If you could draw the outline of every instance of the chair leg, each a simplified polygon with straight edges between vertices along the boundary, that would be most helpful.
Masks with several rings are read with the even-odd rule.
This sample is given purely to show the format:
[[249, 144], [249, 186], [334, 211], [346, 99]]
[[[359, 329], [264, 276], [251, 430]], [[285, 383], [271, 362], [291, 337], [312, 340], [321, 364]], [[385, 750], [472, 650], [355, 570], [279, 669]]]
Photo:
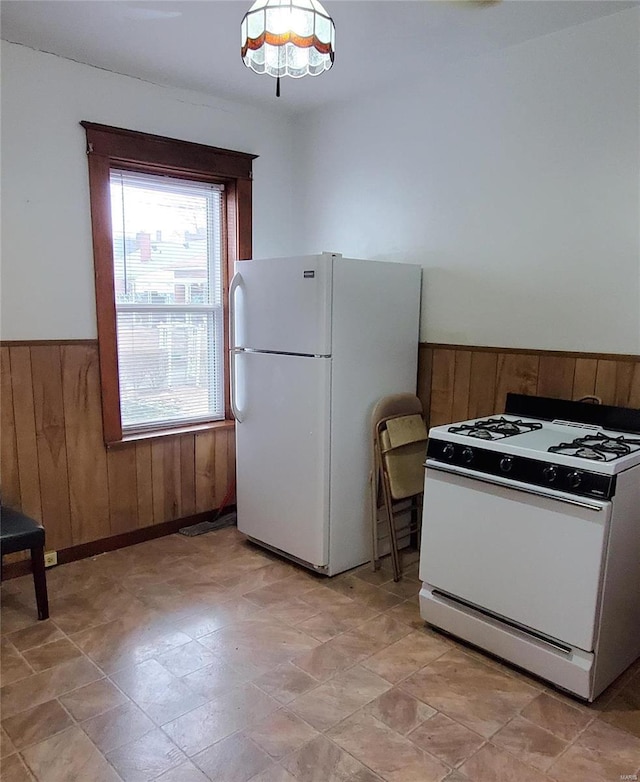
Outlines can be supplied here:
[[384, 503], [387, 517], [390, 548], [394, 577], [394, 582], [398, 582], [402, 575], [402, 570], [399, 552], [397, 545], [397, 541], [391, 493], [387, 476], [383, 474], [382, 482]]
[[49, 618], [48, 597], [46, 579], [44, 557], [44, 547], [31, 548], [31, 560], [39, 620], [44, 620]]

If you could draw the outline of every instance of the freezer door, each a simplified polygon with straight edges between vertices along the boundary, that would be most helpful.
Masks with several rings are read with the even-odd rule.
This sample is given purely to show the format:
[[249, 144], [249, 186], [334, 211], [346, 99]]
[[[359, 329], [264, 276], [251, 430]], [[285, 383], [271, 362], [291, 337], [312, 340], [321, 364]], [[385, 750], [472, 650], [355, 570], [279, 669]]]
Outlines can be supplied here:
[[316, 356], [325, 356], [331, 354], [331, 299], [333, 254], [244, 261], [236, 262], [236, 274], [231, 292], [231, 312], [234, 318], [235, 347], [247, 348], [255, 350]]
[[247, 535], [317, 567], [325, 567], [328, 561], [329, 439], [329, 409], [331, 359], [250, 352], [239, 352], [236, 357], [237, 404], [241, 413], [241, 422], [236, 425], [237, 475], [237, 507], [238, 529]]

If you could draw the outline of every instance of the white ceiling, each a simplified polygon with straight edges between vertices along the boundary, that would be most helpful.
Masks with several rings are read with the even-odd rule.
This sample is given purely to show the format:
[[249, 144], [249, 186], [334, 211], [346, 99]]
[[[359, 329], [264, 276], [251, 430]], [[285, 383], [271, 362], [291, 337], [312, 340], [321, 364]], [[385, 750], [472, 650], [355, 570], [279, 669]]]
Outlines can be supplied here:
[[29, 0], [1, 0], [1, 38], [94, 66], [165, 85], [196, 90], [215, 96], [262, 104], [286, 113], [302, 112], [416, 78], [455, 61], [517, 44], [638, 5], [638, 0], [505, 0], [496, 4], [455, 0], [325, 0], [325, 6], [336, 22], [336, 60], [333, 68], [319, 77], [282, 81], [282, 98], [275, 99], [275, 80], [265, 75], [258, 75], [245, 68], [240, 59], [240, 21], [253, 0]]

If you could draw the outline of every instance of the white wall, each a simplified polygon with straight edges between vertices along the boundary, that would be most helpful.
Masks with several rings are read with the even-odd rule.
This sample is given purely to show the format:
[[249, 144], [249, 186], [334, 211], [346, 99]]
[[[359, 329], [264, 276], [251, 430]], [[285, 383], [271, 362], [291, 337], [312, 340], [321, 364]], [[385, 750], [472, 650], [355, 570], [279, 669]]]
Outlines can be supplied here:
[[291, 125], [276, 115], [183, 90], [165, 88], [79, 64], [2, 41], [2, 304], [0, 335], [3, 340], [76, 339], [96, 338], [95, 304], [88, 182], [84, 129], [77, 123], [86, 120], [260, 155], [254, 162], [254, 255], [259, 256], [291, 254], [292, 197], [290, 157]]
[[426, 73], [412, 84], [399, 84], [393, 92], [367, 96], [340, 109], [305, 117], [296, 125], [297, 166], [302, 184], [296, 248], [305, 253], [331, 249], [349, 256], [414, 262], [424, 266], [422, 339], [437, 342], [529, 348], [624, 353], [640, 353], [640, 128], [639, 119], [640, 9], [632, 9], [435, 73]]

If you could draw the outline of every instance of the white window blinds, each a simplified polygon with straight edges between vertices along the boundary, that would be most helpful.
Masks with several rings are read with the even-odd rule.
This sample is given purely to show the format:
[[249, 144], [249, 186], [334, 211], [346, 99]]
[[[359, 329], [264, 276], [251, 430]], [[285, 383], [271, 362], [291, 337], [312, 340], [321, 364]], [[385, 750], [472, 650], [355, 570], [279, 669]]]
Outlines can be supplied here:
[[222, 245], [223, 225], [223, 186], [113, 169], [110, 178], [117, 340], [122, 426], [124, 433], [213, 420], [224, 418], [224, 374]]

